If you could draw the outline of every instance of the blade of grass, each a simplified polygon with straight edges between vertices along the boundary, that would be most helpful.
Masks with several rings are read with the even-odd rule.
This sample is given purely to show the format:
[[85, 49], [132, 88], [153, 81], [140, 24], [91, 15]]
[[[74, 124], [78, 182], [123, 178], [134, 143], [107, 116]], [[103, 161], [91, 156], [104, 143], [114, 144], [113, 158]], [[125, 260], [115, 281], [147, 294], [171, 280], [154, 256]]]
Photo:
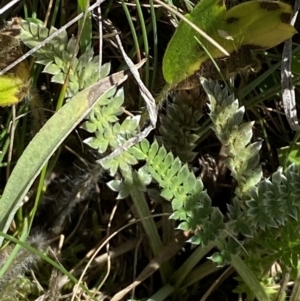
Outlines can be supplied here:
[[154, 86], [156, 81], [157, 70], [158, 56], [158, 40], [157, 23], [153, 0], [151, 0], [149, 1], [150, 5], [150, 10], [152, 22], [153, 30], [153, 70], [151, 84], [150, 88], [152, 92], [154, 90]]
[[[145, 232], [148, 238], [149, 243], [154, 254], [156, 257], [160, 254], [164, 247], [161, 240], [155, 223], [153, 219], [142, 219], [141, 223], [142, 223]], [[130, 195], [140, 218], [146, 217], [151, 215], [151, 212], [147, 203], [144, 193], [140, 191], [133, 186], [130, 192]], [[171, 265], [167, 262], [163, 263], [159, 269], [164, 283], [166, 283], [172, 272]], [[130, 175], [127, 172], [127, 180]]]
[[[9, 256], [3, 265], [0, 270], [0, 278], [2, 278], [11, 265], [14, 259], [17, 255], [22, 246], [20, 244], [16, 244], [14, 248]], [[22, 233], [20, 238], [19, 241], [20, 242], [25, 242], [28, 236], [28, 221], [29, 220], [25, 219], [23, 225]]]
[[233, 266], [237, 272], [242, 278], [243, 280], [252, 291], [256, 297], [259, 301], [270, 301], [270, 300], [264, 289], [258, 280], [256, 276], [247, 266], [243, 260], [239, 257], [235, 255], [231, 255], [231, 262]]
[[[92, 36], [92, 29], [91, 16], [89, 11], [86, 16], [82, 19], [78, 20], [78, 27], [81, 28], [81, 33], [79, 42], [80, 48], [81, 53], [83, 54], [87, 49], [91, 48], [92, 42], [91, 44]], [[78, 10], [78, 14], [82, 13], [83, 12], [84, 14], [89, 6], [89, 0], [77, 0]]]
[[137, 11], [139, 18], [141, 26], [143, 41], [144, 50], [146, 59], [147, 59], [145, 66], [146, 66], [145, 83], [146, 87], [149, 87], [149, 49], [147, 33], [145, 22], [143, 14], [139, 0], [135, 0]]
[[[137, 56], [138, 61], [142, 60], [141, 59], [140, 49], [139, 44], [139, 40], [138, 40], [134, 24], [133, 23], [132, 18], [129, 11], [127, 6], [124, 0], [122, 0], [122, 6], [125, 14], [128, 21], [128, 22], [131, 32], [132, 35], [135, 52], [135, 53]], [[131, 54], [133, 53], [130, 53], [130, 57], [132, 57]], [[123, 68], [123, 65], [120, 67]]]

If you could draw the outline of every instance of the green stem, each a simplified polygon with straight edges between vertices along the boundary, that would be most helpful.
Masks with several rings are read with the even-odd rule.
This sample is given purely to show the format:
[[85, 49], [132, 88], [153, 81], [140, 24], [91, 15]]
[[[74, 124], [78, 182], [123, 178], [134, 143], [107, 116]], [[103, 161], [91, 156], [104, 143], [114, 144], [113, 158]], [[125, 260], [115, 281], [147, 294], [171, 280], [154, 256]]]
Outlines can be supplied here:
[[296, 301], [300, 300], [300, 271], [298, 270], [297, 278], [296, 279], [294, 283], [292, 294], [290, 298], [290, 301]]
[[206, 256], [207, 256], [208, 251], [209, 252], [216, 246], [215, 243], [210, 243], [207, 247], [199, 246], [197, 248], [181, 266], [173, 275], [171, 279], [171, 283], [175, 283], [175, 287], [179, 288], [183, 282], [185, 282], [187, 277], [199, 262], [201, 260]]
[[[163, 248], [163, 245], [156, 227], [155, 223], [153, 219], [142, 219], [141, 223], [146, 234], [151, 248], [155, 256], [159, 255]], [[147, 203], [144, 193], [140, 191], [132, 184], [132, 188], [130, 192], [130, 195], [140, 218], [147, 216], [151, 216], [151, 212]], [[166, 283], [172, 273], [170, 263], [164, 263], [160, 268], [161, 275], [164, 283]], [[125, 176], [124, 172], [123, 175], [126, 180], [126, 182], [133, 183], [132, 173], [127, 172]]]
[[[17, 254], [21, 248], [21, 245], [17, 243], [9, 256], [2, 267], [1, 266], [0, 274], [0, 278], [2, 278], [5, 274], [6, 272], [12, 264], [13, 261], [17, 255]], [[28, 222], [27, 218], [25, 218], [23, 224], [23, 228], [21, 236], [19, 241], [17, 242], [24, 242], [26, 239], [28, 235]]]

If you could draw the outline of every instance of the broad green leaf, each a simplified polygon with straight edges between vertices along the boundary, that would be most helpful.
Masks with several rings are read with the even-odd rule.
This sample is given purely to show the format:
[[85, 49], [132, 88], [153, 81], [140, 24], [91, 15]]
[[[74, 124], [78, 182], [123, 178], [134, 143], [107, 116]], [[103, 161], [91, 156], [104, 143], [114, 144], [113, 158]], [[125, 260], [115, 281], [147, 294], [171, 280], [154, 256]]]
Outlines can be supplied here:
[[109, 181], [107, 184], [108, 187], [113, 191], [118, 192], [123, 188], [124, 184], [121, 180], [111, 180], [113, 181]]
[[[101, 97], [105, 97], [105, 93], [115, 86], [125, 81], [127, 76], [124, 72], [120, 72], [99, 81], [99, 82], [77, 94], [55, 114], [51, 117], [39, 132], [35, 136], [27, 147], [18, 161], [6, 185], [1, 199], [0, 218], [0, 229], [4, 232], [6, 232], [14, 216], [30, 187], [40, 172], [44, 165], [68, 135], [83, 119], [86, 116]], [[0, 238], [0, 245], [2, 244], [3, 238]]]
[[56, 64], [51, 62], [52, 63], [47, 64], [44, 69], [43, 72], [48, 73], [52, 75], [55, 75], [61, 72], [61, 68], [58, 68], [60, 67]]
[[[223, 47], [231, 54], [241, 49], [241, 47], [251, 45], [251, 47], [265, 49], [271, 48], [292, 37], [297, 31], [289, 23], [292, 10], [291, 6], [285, 3], [274, 1], [248, 1], [227, 10], [222, 1], [216, 0], [201, 0], [191, 13], [186, 15], [186, 18], [191, 21]], [[167, 84], [176, 85], [199, 70], [203, 62], [208, 60], [209, 56], [201, 45], [205, 47], [212, 57], [216, 59], [225, 56], [222, 52], [201, 36], [185, 22], [181, 21], [174, 35], [169, 43], [163, 59], [163, 73]]]

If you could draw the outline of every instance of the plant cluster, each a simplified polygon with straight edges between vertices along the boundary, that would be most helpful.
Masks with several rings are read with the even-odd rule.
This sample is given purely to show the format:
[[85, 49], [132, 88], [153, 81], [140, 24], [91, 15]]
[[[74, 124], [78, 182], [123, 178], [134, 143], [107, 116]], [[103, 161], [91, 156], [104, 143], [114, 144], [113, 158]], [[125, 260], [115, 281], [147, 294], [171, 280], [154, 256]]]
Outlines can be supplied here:
[[[198, 283], [206, 276], [229, 264], [237, 271], [238, 286], [234, 289], [237, 294], [247, 293], [247, 300], [284, 300], [287, 296], [286, 292], [287, 280], [278, 288], [273, 288], [283, 279], [296, 281], [289, 300], [298, 301], [300, 283], [299, 279], [300, 225], [300, 166], [296, 164], [280, 167], [268, 177], [264, 177], [260, 153], [263, 146], [263, 140], [253, 142], [255, 121], [246, 121], [246, 109], [230, 89], [213, 80], [201, 78], [202, 93], [197, 96], [208, 98], [208, 116], [206, 120], [201, 108], [196, 108], [174, 91], [159, 113], [159, 124], [156, 132], [127, 149], [124, 144], [138, 135], [142, 126], [140, 113], [133, 114], [125, 109], [126, 101], [125, 89], [119, 85], [127, 79], [124, 73], [115, 73], [117, 80], [113, 82], [109, 74], [113, 65], [109, 63], [101, 65], [99, 55], [94, 55], [93, 47], [87, 46], [80, 52], [80, 39], [73, 36], [69, 38], [66, 30], [48, 29], [40, 20], [30, 19], [22, 23], [20, 39], [31, 50], [53, 34], [57, 35], [33, 54], [36, 63], [44, 66], [43, 73], [51, 75], [51, 82], [63, 85], [61, 97], [68, 102], [60, 108], [33, 139], [20, 158], [14, 170], [25, 170], [23, 175], [11, 175], [1, 200], [4, 209], [11, 208], [8, 214], [0, 213], [1, 236], [17, 244], [6, 247], [0, 255], [1, 275], [0, 285], [1, 295], [0, 300], [29, 300], [29, 294], [38, 295], [37, 287], [24, 276], [38, 261], [38, 255], [49, 262], [55, 269], [68, 276], [68, 280], [60, 278], [50, 279], [53, 283], [58, 279], [63, 283], [56, 291], [55, 298], [63, 291], [80, 285], [86, 297], [96, 300], [88, 286], [92, 283], [94, 290], [99, 292], [104, 283], [104, 291], [114, 279], [113, 275], [101, 275], [100, 279], [86, 280], [95, 272], [90, 269], [84, 285], [63, 267], [42, 253], [46, 251], [46, 239], [64, 232], [66, 220], [70, 221], [77, 206], [90, 199], [96, 185], [102, 180], [101, 190], [108, 194], [115, 192], [115, 200], [130, 203], [130, 213], [123, 214], [131, 223], [141, 222], [153, 259], [133, 284], [115, 294], [112, 300], [119, 300], [158, 269], [162, 285], [150, 299], [159, 301], [172, 296], [190, 298], [187, 289]], [[40, 217], [50, 202], [41, 202], [45, 175], [55, 173], [52, 169], [58, 157], [54, 157], [52, 166], [44, 169], [34, 205], [28, 212], [20, 206], [34, 180], [54, 152], [77, 125], [84, 137], [83, 143], [93, 155], [93, 163], [82, 169], [76, 179], [68, 178], [67, 193], [62, 197], [57, 197], [50, 227], [35, 236], [31, 230], [35, 216]], [[193, 165], [199, 154], [200, 141], [211, 130], [225, 156], [222, 162], [230, 173], [232, 192], [226, 212], [222, 212], [211, 197]], [[186, 250], [193, 244], [194, 249], [179, 268], [172, 264], [170, 252], [181, 252], [186, 241]], [[98, 221], [101, 217], [94, 212], [90, 223], [97, 238], [102, 239], [102, 231]], [[17, 222], [16, 238], [8, 236], [6, 232], [16, 212]], [[85, 247], [71, 244], [68, 254], [73, 261]], [[269, 272], [276, 263], [282, 270], [271, 276]], [[157, 207], [163, 217], [158, 222], [153, 216]], [[34, 148], [42, 142], [45, 143], [45, 151]], [[183, 233], [187, 236], [174, 243], [176, 237]], [[75, 273], [76, 277], [85, 271], [81, 266]], [[115, 157], [107, 157], [112, 151], [120, 150]], [[110, 263], [110, 252], [107, 244], [107, 259]], [[37, 249], [36, 254], [31, 256], [32, 246]], [[144, 45], [146, 29], [142, 26]], [[16, 290], [22, 297], [9, 293]], [[141, 19], [141, 7], [137, 6], [138, 13]], [[124, 11], [129, 9], [122, 0]], [[60, 130], [53, 131], [53, 124]], [[40, 154], [44, 160], [37, 161]], [[132, 228], [127, 232], [132, 236]]]

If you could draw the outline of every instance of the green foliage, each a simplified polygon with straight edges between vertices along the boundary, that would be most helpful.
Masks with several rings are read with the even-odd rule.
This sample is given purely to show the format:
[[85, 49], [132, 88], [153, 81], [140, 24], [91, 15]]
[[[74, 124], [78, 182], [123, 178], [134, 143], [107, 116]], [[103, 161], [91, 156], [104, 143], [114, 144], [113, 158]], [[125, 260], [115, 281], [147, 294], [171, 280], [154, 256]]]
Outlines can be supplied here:
[[[112, 89], [109, 95], [103, 101], [99, 101], [94, 109], [87, 118], [88, 120], [81, 127], [91, 133], [95, 133], [95, 136], [87, 139], [84, 142], [91, 147], [98, 150], [99, 154], [103, 154], [109, 150], [114, 150], [121, 146], [131, 137], [136, 134], [139, 124], [140, 116], [132, 117], [128, 116], [122, 123], [118, 122], [118, 116], [123, 112], [121, 108], [124, 101], [124, 93], [123, 89], [116, 91], [116, 89]], [[134, 165], [138, 163], [137, 159], [133, 155], [128, 152], [123, 152], [114, 158], [106, 160], [101, 164], [104, 168], [109, 170], [111, 176], [115, 175], [119, 167], [124, 172], [129, 171], [131, 165]]]
[[[300, 169], [299, 165], [290, 165], [284, 173], [281, 168], [271, 176], [271, 180], [265, 179], [259, 183], [257, 191], [253, 190], [251, 194], [252, 199], [246, 202], [249, 208], [248, 215], [253, 226], [257, 226], [264, 230], [267, 225], [268, 228], [273, 227], [280, 227], [294, 220], [299, 221], [299, 202], [298, 202], [300, 191], [298, 185], [300, 178]], [[269, 215], [268, 221], [265, 225], [262, 221], [258, 224], [259, 216], [267, 217], [265, 216]], [[258, 200], [259, 202], [259, 211], [256, 209]], [[273, 222], [269, 221], [273, 218]]]
[[116, 179], [111, 181], [107, 183], [108, 187], [112, 190], [118, 192], [117, 200], [118, 199], [123, 199], [129, 196], [131, 189], [135, 189], [142, 192], [146, 192], [146, 186], [150, 184], [152, 180], [151, 176], [145, 168], [141, 168], [136, 172], [134, 171], [132, 175], [133, 179], [133, 180], [126, 177], [125, 176], [123, 180], [118, 180]]
[[[202, 0], [196, 6], [191, 13], [184, 16], [191, 21], [222, 47], [230, 54], [239, 51], [243, 45], [263, 49], [271, 48], [281, 43], [295, 34], [296, 30], [282, 19], [282, 14], [289, 15], [293, 12], [290, 5], [281, 2], [269, 1], [248, 1], [227, 10], [224, 3], [217, 0]], [[192, 75], [201, 68], [202, 64], [211, 57], [215, 59], [226, 56], [226, 54], [197, 32], [190, 25], [183, 21], [181, 21], [166, 50], [163, 61], [163, 73], [167, 83], [175, 85]], [[246, 66], [236, 66], [241, 69]]]
[[[238, 101], [234, 99], [233, 94], [229, 95], [227, 89], [222, 89], [218, 84], [202, 79], [203, 86], [209, 98], [210, 116], [214, 125], [213, 130], [224, 146], [228, 157], [224, 162], [232, 172], [232, 176], [236, 179], [238, 186], [236, 190], [236, 197], [233, 201], [233, 205], [228, 206], [231, 225], [235, 234], [240, 232], [249, 237], [253, 236], [253, 230], [259, 229], [264, 230], [272, 228], [278, 228], [291, 221], [291, 218], [298, 221], [300, 203], [296, 200], [300, 197], [298, 184], [300, 179], [300, 169], [299, 165], [290, 165], [284, 173], [281, 167], [268, 179], [260, 180], [262, 174], [259, 162], [259, 150], [262, 143], [255, 143], [249, 144], [252, 137], [252, 127], [253, 123], [242, 123], [244, 110], [244, 107], [239, 108]], [[241, 201], [245, 199], [245, 203]]]
[[249, 193], [249, 190], [255, 186], [260, 180], [262, 176], [261, 167], [259, 161], [259, 151], [261, 147], [261, 142], [249, 143], [253, 135], [252, 130], [253, 122], [242, 123], [245, 109], [243, 107], [239, 107], [239, 103], [237, 99], [235, 99], [233, 94], [230, 94], [226, 88], [222, 89], [220, 85], [213, 82], [213, 81], [202, 79], [201, 81], [204, 89], [208, 96], [209, 100], [210, 115], [213, 125], [213, 130], [225, 149], [227, 156], [225, 163], [230, 170], [233, 177], [237, 182], [238, 186], [235, 192], [238, 197], [242, 198]]
[[[43, 72], [53, 75], [51, 81], [55, 83], [63, 84], [68, 76], [68, 83], [66, 93], [66, 97], [70, 98], [85, 88], [90, 86], [99, 80], [104, 78], [110, 73], [110, 64], [108, 63], [102, 66], [99, 66], [99, 56], [94, 56], [94, 52], [92, 48], [89, 48], [77, 58], [79, 49], [76, 38], [73, 35], [69, 40], [66, 30], [61, 32], [53, 39], [34, 53], [34, 55], [38, 64], [45, 65]], [[33, 48], [38, 45], [51, 35], [57, 31], [53, 26], [50, 30], [43, 25], [41, 21], [35, 19], [35, 22], [31, 22], [23, 21], [20, 38], [23, 43], [30, 48]]]
[[[191, 230], [195, 232], [195, 235], [190, 242], [197, 243], [201, 242], [205, 245], [212, 241], [216, 240], [224, 228], [223, 216], [219, 209], [211, 207], [211, 201], [204, 188], [201, 179], [197, 179], [192, 171], [191, 172], [186, 164], [182, 164], [181, 160], [177, 157], [175, 158], [172, 152], [167, 152], [165, 146], [160, 147], [156, 139], [151, 145], [146, 138], [138, 144], [123, 152], [112, 159], [109, 159], [101, 163], [104, 168], [108, 170], [113, 177], [119, 169], [125, 177], [121, 180], [112, 180], [107, 184], [111, 189], [118, 192], [118, 199], [127, 197], [132, 189], [136, 189], [143, 192], [146, 192], [145, 186], [149, 184], [153, 178], [162, 189], [160, 194], [165, 199], [171, 202], [173, 211], [171, 218], [181, 221], [178, 228], [184, 230]], [[122, 112], [121, 107], [124, 100], [124, 94], [122, 89], [116, 92], [111, 90], [111, 93], [104, 102], [100, 101], [89, 116], [82, 127], [91, 133], [95, 133], [95, 135], [85, 140], [88, 145], [97, 150], [101, 154], [105, 153], [108, 149], [113, 150], [118, 148], [137, 132], [138, 126], [139, 116], [133, 117], [128, 117], [121, 123], [117, 120]], [[139, 159], [147, 162], [146, 164], [136, 172], [132, 174], [133, 178], [126, 176], [129, 171], [131, 166], [137, 164]], [[186, 114], [191, 114], [190, 109]], [[195, 115], [195, 119], [199, 118]]]
[[[224, 217], [218, 208], [212, 206], [212, 202], [203, 185], [201, 179], [197, 178], [186, 162], [191, 162], [197, 155], [195, 148], [200, 136], [196, 134], [200, 129], [199, 123], [201, 112], [182, 102], [175, 96], [173, 105], [166, 107], [166, 114], [160, 117], [159, 135], [154, 141], [145, 139], [136, 145], [127, 150], [122, 149], [122, 145], [138, 134], [140, 116], [124, 116], [124, 91], [113, 89], [100, 100], [86, 119], [82, 127], [93, 135], [84, 141], [88, 145], [94, 149], [103, 157], [116, 150], [121, 152], [115, 157], [100, 162], [114, 179], [106, 184], [112, 190], [118, 192], [117, 200], [131, 196], [136, 209], [140, 209], [136, 202], [147, 204], [147, 186], [152, 182], [160, 187], [160, 196], [169, 201], [173, 211], [171, 216], [177, 223], [178, 229], [194, 232], [194, 236], [190, 239], [191, 243], [206, 246], [213, 242], [220, 250], [209, 258], [220, 266], [231, 263], [233, 257], [242, 254], [243, 261], [270, 295], [277, 292], [270, 289], [271, 281], [264, 273], [274, 261], [279, 261], [285, 266], [295, 270], [298, 264], [298, 255], [300, 250], [299, 231], [299, 189], [300, 171], [296, 165], [291, 165], [284, 172], [280, 169], [268, 179], [261, 180], [262, 174], [259, 154], [261, 142], [252, 143], [253, 133], [253, 122], [243, 122], [245, 110], [230, 92], [211, 81], [202, 80], [203, 86], [209, 98], [210, 117], [213, 124], [212, 129], [224, 148], [227, 156], [225, 163], [237, 184], [234, 198], [228, 208], [228, 219]], [[82, 38], [80, 45], [87, 51], [79, 53], [75, 37], [68, 38], [67, 31], [63, 32], [35, 53], [36, 62], [45, 66], [44, 71], [52, 75], [51, 82], [63, 84], [68, 76], [67, 97], [73, 96], [79, 91], [109, 74], [110, 65], [106, 64], [100, 68], [98, 58]], [[48, 29], [38, 22], [24, 22], [21, 39], [30, 48], [39, 44], [52, 33], [58, 31], [54, 28]], [[240, 47], [239, 34], [221, 31], [213, 32], [215, 38], [234, 49]], [[237, 292], [247, 292], [249, 299], [257, 297], [253, 289], [245, 280], [244, 274]], [[198, 60], [195, 65], [187, 66], [174, 75], [181, 77], [189, 75], [199, 64]], [[225, 7], [221, 5], [213, 9], [211, 14], [216, 13], [217, 19], [225, 13]], [[197, 42], [196, 51], [200, 52], [200, 63], [208, 58]], [[194, 56], [189, 53], [187, 61], [177, 53], [177, 59], [184, 62], [194, 60]], [[138, 213], [143, 223], [143, 217], [149, 216], [153, 213], [148, 209], [149, 214]], [[79, 122], [88, 110], [86, 109], [77, 116]], [[216, 1], [201, 1], [206, 5], [216, 4]], [[242, 11], [228, 10], [227, 15]], [[144, 44], [147, 37], [143, 28]], [[218, 22], [212, 20], [213, 28]], [[161, 251], [160, 244], [155, 255]], [[258, 1], [249, 1], [252, 6]], [[209, 49], [214, 54], [215, 48]], [[235, 39], [234, 43], [227, 37]], [[86, 34], [92, 35], [87, 29]], [[60, 145], [61, 140], [55, 144]], [[68, 131], [72, 129], [70, 124]]]
[[[243, 123], [244, 107], [240, 108], [237, 100], [227, 90], [212, 82], [203, 80], [203, 85], [209, 97], [210, 103], [210, 116], [213, 122], [213, 130], [224, 146], [228, 157], [225, 162], [232, 173], [238, 184], [233, 204], [228, 206], [230, 220], [226, 225], [219, 209], [213, 207], [200, 179], [196, 178], [189, 168], [163, 146], [159, 146], [156, 140], [151, 144], [145, 139], [138, 144], [123, 152], [112, 160], [108, 160], [101, 166], [110, 171], [110, 175], [115, 175], [118, 169], [125, 173], [140, 160], [145, 161], [145, 165], [133, 174], [133, 179], [113, 180], [107, 184], [113, 190], [118, 192], [118, 198], [123, 198], [128, 196], [132, 188], [144, 192], [153, 178], [161, 188], [161, 196], [171, 202], [173, 211], [171, 218], [180, 221], [178, 228], [184, 230], [192, 230], [194, 234], [190, 241], [195, 244], [206, 244], [218, 240], [223, 249], [219, 255], [215, 254], [212, 259], [222, 265], [230, 260], [230, 255], [239, 253], [240, 246], [235, 239], [225, 241], [221, 238], [225, 225], [233, 237], [237, 237], [241, 233], [246, 237], [257, 239], [257, 230], [264, 231], [276, 228], [280, 229], [291, 222], [291, 218], [297, 220], [299, 215], [299, 206], [296, 201], [300, 196], [300, 191], [295, 183], [300, 181], [300, 169], [292, 164], [284, 174], [280, 169], [270, 178], [259, 182], [262, 173], [259, 163], [259, 155], [260, 143], [251, 143], [253, 122]], [[121, 107], [124, 100], [123, 90], [112, 91], [109, 96], [97, 105], [82, 127], [90, 132], [95, 133], [95, 137], [88, 138], [85, 142], [102, 154], [109, 149], [114, 150], [119, 147], [137, 132], [138, 124], [138, 117], [127, 117], [121, 124], [118, 120], [122, 112]], [[292, 248], [276, 253], [274, 247], [272, 258], [276, 255], [284, 259], [286, 263], [295, 263], [293, 256], [298, 249], [298, 241], [286, 235], [285, 229], [281, 234], [290, 241], [295, 241]], [[271, 243], [270, 239], [266, 242]]]
[[[291, 164], [284, 172], [281, 167], [268, 179], [260, 180], [262, 173], [259, 161], [259, 151], [261, 143], [251, 143], [253, 122], [243, 123], [244, 108], [239, 106], [238, 101], [225, 88], [223, 89], [216, 83], [202, 79], [202, 84], [209, 98], [210, 117], [213, 123], [213, 130], [223, 145], [228, 158], [224, 161], [237, 183], [236, 195], [232, 205], [228, 205], [228, 213], [229, 221], [226, 226], [230, 234], [237, 239], [240, 233], [246, 238], [235, 250], [229, 247], [229, 241], [221, 243], [223, 249], [210, 258], [220, 265], [230, 262], [230, 256], [246, 249], [245, 262], [261, 281], [262, 285], [266, 285], [265, 290], [269, 295], [274, 294], [274, 290], [270, 291], [267, 284], [263, 284], [265, 276], [262, 268], [259, 272], [256, 268], [267, 264], [270, 265], [279, 260], [288, 268], [297, 268], [298, 264], [299, 245], [299, 196], [300, 166]], [[251, 287], [246, 289], [242, 284], [238, 287], [238, 292], [247, 292], [250, 300], [257, 296]], [[247, 282], [245, 278], [242, 279]]]

